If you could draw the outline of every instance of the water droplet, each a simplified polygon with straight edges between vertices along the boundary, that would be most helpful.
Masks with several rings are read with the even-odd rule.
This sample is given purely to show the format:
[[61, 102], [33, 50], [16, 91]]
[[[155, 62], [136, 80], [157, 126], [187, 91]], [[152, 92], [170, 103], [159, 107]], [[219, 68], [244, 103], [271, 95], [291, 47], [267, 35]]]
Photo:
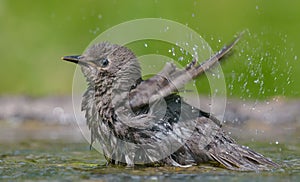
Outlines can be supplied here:
[[265, 55], [267, 57], [271, 54], [268, 52], [266, 52]]
[[184, 55], [184, 49], [182, 48], [180, 48], [180, 50]]
[[164, 30], [166, 33], [169, 29], [169, 28], [168, 25]]
[[178, 61], [182, 61], [184, 58], [182, 56], [178, 58]]

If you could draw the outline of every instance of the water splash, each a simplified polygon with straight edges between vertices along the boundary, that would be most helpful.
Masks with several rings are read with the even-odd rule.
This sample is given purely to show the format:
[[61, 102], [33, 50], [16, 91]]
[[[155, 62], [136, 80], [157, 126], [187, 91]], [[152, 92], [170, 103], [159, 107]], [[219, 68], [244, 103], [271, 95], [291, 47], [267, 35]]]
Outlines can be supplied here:
[[287, 92], [292, 93], [288, 86], [292, 83], [291, 75], [292, 71], [291, 60], [297, 60], [297, 56], [293, 56], [293, 49], [289, 49], [287, 43], [287, 35], [279, 33], [275, 35], [272, 32], [266, 31], [255, 33], [248, 31], [246, 36], [244, 36], [244, 40], [237, 46], [236, 51], [239, 54], [233, 54], [233, 59], [236, 63], [234, 69], [228, 77], [229, 81], [227, 85], [229, 91], [229, 95], [239, 94], [243, 98], [248, 98], [252, 99], [256, 98], [263, 99], [277, 95], [285, 95]]

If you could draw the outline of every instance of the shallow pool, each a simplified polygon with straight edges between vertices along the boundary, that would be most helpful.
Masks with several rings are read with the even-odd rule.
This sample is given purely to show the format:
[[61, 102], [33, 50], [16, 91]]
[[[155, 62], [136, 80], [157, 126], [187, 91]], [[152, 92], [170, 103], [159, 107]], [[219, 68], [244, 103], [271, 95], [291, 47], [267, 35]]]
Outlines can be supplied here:
[[[239, 143], [246, 145], [272, 159], [282, 165], [282, 167], [271, 171], [257, 172], [237, 172], [205, 165], [196, 166], [188, 168], [164, 167], [131, 168], [112, 166], [106, 166], [106, 162], [102, 154], [94, 150], [89, 150], [89, 145], [84, 139], [80, 138], [80, 132], [74, 130], [74, 128], [69, 126], [61, 126], [37, 125], [30, 122], [17, 126], [1, 124], [0, 167], [0, 180], [18, 180], [22, 179], [31, 180], [83, 180], [92, 181], [96, 180], [111, 181], [122, 181], [126, 180], [135, 181], [159, 181], [191, 181], [208, 180], [215, 181], [219, 180], [242, 181], [251, 181], [255, 180], [268, 181], [297, 181], [300, 177], [300, 145], [298, 141], [300, 134], [295, 133], [291, 137], [279, 143], [256, 139], [245, 137], [239, 138]], [[35, 137], [35, 132], [39, 132], [39, 138]], [[9, 133], [14, 133], [14, 135], [9, 135]]]

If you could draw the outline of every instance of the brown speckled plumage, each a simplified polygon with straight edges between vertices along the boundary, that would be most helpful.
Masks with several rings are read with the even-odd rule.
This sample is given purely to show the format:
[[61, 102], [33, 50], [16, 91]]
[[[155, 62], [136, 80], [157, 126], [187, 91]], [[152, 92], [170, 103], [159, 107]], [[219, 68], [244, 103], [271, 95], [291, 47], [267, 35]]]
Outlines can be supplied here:
[[109, 163], [118, 164], [125, 164], [129, 166], [138, 165], [156, 165], [187, 166], [211, 162], [218, 163], [222, 166], [234, 170], [263, 170], [278, 166], [274, 162], [247, 148], [239, 145], [223, 131], [219, 121], [208, 113], [199, 110], [184, 102], [182, 98], [176, 94], [177, 88], [181, 87], [187, 82], [201, 74], [219, 60], [235, 45], [239, 38], [223, 49], [203, 64], [199, 65], [194, 61], [182, 71], [169, 62], [159, 74], [147, 80], [142, 80], [140, 66], [134, 54], [125, 47], [108, 43], [101, 43], [91, 46], [82, 56], [68, 56], [63, 59], [80, 64], [88, 83], [88, 88], [83, 97], [82, 110], [85, 114], [88, 126], [91, 131], [92, 142], [97, 141], [101, 144], [104, 154]]

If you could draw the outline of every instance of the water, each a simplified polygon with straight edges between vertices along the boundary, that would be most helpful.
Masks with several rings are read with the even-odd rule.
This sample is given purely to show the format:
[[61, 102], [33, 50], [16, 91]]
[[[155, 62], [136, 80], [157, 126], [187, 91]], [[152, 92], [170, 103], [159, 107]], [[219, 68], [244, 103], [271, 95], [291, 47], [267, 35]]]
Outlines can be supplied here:
[[[34, 124], [32, 130], [27, 129], [31, 122], [28, 121], [20, 126], [24, 130], [16, 130], [16, 126], [1, 125], [0, 156], [0, 180], [68, 180], [72, 181], [83, 180], [92, 181], [96, 180], [111, 181], [122, 181], [126, 180], [135, 181], [183, 181], [198, 181], [202, 180], [207, 181], [217, 181], [221, 180], [234, 181], [253, 181], [253, 179], [264, 181], [296, 181], [300, 176], [300, 146], [299, 142], [300, 134], [296, 131], [288, 134], [282, 134], [273, 140], [258, 138], [251, 138], [249, 136], [239, 137], [239, 143], [246, 145], [278, 162], [282, 167], [274, 170], [261, 172], [237, 172], [211, 166], [207, 165], [194, 166], [189, 168], [167, 167], [140, 167], [130, 168], [119, 166], [106, 166], [106, 162], [102, 154], [90, 149], [88, 144], [85, 140], [74, 137], [74, 133], [80, 135], [80, 132], [76, 131], [71, 126], [53, 126], [49, 129], [49, 125], [41, 126], [34, 129]], [[49, 130], [60, 131], [56, 134], [56, 138], [49, 136], [37, 136], [33, 134], [39, 130], [47, 134]], [[14, 140], [6, 140], [2, 130], [9, 132], [15, 132]], [[59, 135], [62, 131], [65, 135]], [[54, 133], [49, 132], [52, 136]], [[16, 137], [19, 135], [23, 137]]]

